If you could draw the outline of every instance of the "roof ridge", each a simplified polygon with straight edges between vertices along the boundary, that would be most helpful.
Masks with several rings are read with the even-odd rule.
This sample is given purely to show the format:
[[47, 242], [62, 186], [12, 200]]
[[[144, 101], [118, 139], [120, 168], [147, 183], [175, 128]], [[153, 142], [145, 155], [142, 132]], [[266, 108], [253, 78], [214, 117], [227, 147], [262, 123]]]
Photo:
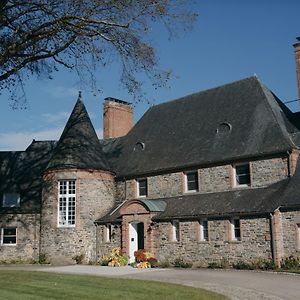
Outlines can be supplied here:
[[170, 104], [177, 101], [183, 101], [185, 98], [193, 96], [199, 95], [216, 90], [228, 87], [229, 86], [249, 80], [254, 79], [258, 81], [260, 81], [258, 77], [254, 75], [247, 77], [237, 80], [217, 86], [204, 90], [199, 91], [174, 99], [161, 103], [158, 104], [150, 107], [149, 109], [154, 108], [161, 106]]

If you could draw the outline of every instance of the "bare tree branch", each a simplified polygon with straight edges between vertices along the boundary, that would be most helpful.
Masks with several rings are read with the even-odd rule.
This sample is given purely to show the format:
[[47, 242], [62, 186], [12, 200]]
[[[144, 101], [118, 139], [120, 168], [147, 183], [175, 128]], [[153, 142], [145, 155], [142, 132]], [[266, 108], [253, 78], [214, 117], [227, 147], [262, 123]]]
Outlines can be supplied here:
[[137, 95], [141, 90], [142, 83], [138, 79], [138, 74], [143, 71], [152, 82], [154, 86], [165, 85], [165, 72], [159, 70], [155, 51], [148, 39], [153, 23], [161, 22], [171, 33], [173, 29], [188, 28], [194, 21], [197, 15], [189, 11], [194, 0], [102, 0], [30, 0], [26, 1], [18, 0], [0, 0], [0, 88], [14, 86], [16, 80], [24, 80], [26, 74], [39, 76], [44, 73], [48, 76], [60, 66], [73, 70], [82, 76], [86, 73], [91, 75], [91, 71], [106, 65], [109, 61], [108, 56], [115, 55], [120, 59], [123, 70], [121, 77], [121, 81], [131, 94]]

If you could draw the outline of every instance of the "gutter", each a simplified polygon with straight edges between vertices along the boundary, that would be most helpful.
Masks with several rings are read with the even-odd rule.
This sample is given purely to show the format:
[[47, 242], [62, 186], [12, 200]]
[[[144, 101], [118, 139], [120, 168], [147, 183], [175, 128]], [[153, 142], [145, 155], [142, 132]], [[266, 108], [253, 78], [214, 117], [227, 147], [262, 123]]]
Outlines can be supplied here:
[[202, 214], [191, 216], [186, 215], [184, 216], [169, 216], [163, 217], [165, 216], [160, 217], [159, 215], [152, 218], [153, 220], [157, 222], [170, 221], [175, 219], [182, 220], [198, 220], [201, 218], [218, 219], [227, 219], [228, 217], [237, 216], [250, 216], [248, 217], [255, 216], [264, 216], [268, 215], [269, 211], [265, 212], [235, 212], [229, 213], [223, 214], [225, 213], [206, 214]]

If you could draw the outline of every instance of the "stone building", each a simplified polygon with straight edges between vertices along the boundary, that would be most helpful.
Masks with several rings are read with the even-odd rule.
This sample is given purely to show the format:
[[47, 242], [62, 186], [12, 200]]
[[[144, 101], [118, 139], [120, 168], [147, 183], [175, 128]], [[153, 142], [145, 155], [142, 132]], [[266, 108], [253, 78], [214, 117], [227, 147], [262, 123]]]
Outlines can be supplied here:
[[[299, 158], [300, 136], [300, 114], [291, 112], [276, 96], [254, 76], [242, 80], [151, 107], [137, 123], [133, 125], [133, 111], [130, 103], [112, 98], [107, 98], [104, 104], [104, 138], [99, 141], [80, 95], [61, 136], [58, 141], [33, 141], [25, 151], [9, 152], [0, 152], [0, 261], [25, 260], [46, 256], [52, 263], [71, 262], [76, 255], [83, 255], [86, 261], [97, 261], [118, 245], [133, 261], [136, 249], [146, 249], [154, 253], [159, 260], [181, 258], [195, 262], [217, 262], [225, 259], [231, 263], [241, 260], [250, 260], [260, 258], [272, 258], [278, 266], [283, 257], [300, 254], [300, 162]], [[298, 78], [300, 82], [300, 42], [295, 45]]]

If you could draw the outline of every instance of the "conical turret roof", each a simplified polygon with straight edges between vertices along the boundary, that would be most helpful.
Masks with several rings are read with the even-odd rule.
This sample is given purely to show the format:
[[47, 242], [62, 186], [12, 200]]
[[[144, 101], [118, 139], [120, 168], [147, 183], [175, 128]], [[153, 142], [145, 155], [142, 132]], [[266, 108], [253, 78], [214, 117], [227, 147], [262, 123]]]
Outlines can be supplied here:
[[98, 138], [90, 119], [84, 104], [81, 98], [81, 94], [80, 93], [78, 99], [61, 136], [55, 149], [52, 157], [47, 167], [47, 170], [60, 169], [86, 169], [109, 170], [109, 167], [107, 163]]

